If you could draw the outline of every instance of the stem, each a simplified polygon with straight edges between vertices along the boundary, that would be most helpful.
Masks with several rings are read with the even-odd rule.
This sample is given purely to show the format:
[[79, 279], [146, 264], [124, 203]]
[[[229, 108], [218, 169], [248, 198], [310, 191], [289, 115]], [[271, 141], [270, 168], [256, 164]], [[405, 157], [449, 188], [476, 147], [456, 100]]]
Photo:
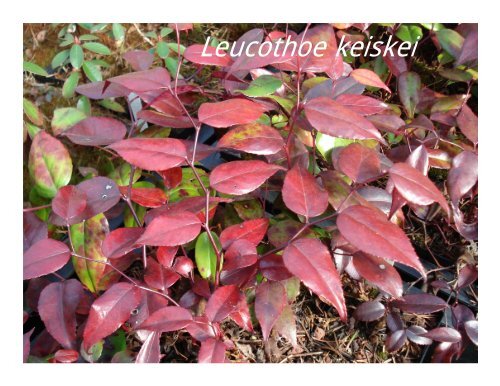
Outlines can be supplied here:
[[25, 208], [24, 207], [23, 212], [28, 212], [37, 211], [43, 209], [50, 208], [51, 206], [51, 204], [48, 204], [39, 206], [35, 207]]

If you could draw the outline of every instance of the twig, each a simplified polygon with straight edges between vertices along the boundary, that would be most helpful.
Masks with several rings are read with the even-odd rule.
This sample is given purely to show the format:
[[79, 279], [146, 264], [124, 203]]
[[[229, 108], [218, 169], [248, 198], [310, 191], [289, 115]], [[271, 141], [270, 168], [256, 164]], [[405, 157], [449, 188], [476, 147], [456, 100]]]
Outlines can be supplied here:
[[154, 47], [155, 46], [153, 42], [146, 36], [145, 35], [141, 30], [138, 24], [139, 23], [133, 23], [133, 25], [140, 36], [148, 43], [152, 46]]

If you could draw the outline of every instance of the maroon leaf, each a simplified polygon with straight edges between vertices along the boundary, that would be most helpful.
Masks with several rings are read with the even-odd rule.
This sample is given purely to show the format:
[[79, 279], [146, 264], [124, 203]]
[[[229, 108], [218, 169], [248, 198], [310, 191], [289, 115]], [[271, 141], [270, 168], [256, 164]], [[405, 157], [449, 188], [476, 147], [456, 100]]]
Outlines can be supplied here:
[[131, 92], [128, 89], [118, 84], [109, 84], [109, 86], [105, 88], [106, 81], [101, 81], [99, 82], [95, 82], [83, 84], [79, 85], [75, 90], [80, 94], [86, 96], [91, 99], [101, 99], [126, 96]]
[[48, 228], [46, 223], [42, 221], [32, 212], [23, 212], [23, 251], [25, 251], [38, 241], [48, 238]]
[[340, 213], [337, 220], [337, 225], [341, 234], [354, 246], [367, 253], [380, 257], [396, 261], [416, 269], [425, 277], [425, 271], [409, 240], [403, 231], [396, 225], [387, 220], [386, 216], [382, 212], [377, 209], [359, 205], [355, 205], [347, 208]]
[[262, 155], [270, 155], [279, 152], [285, 146], [284, 141], [279, 132], [275, 128], [258, 123], [253, 123], [235, 127], [225, 134], [218, 142], [217, 146], [220, 148], [230, 148], [253, 154]]
[[152, 64], [154, 59], [154, 55], [147, 51], [143, 50], [132, 50], [123, 54], [123, 58], [130, 64], [134, 71], [141, 71], [146, 70], [150, 68]]
[[156, 331], [150, 331], [148, 335], [141, 348], [136, 358], [135, 363], [159, 363], [161, 358], [160, 349], [160, 339], [161, 333]]
[[41, 292], [38, 304], [38, 311], [43, 321], [48, 332], [66, 349], [76, 349], [76, 329], [77, 325], [76, 314], [76, 310], [81, 299], [84, 293], [83, 288], [79, 281], [75, 279], [71, 279], [66, 281], [51, 283]]
[[173, 262], [178, 250], [177, 246], [173, 247], [159, 247], [157, 251], [157, 256], [156, 256], [159, 263], [168, 268], [168, 267], [172, 267]]
[[200, 232], [201, 228], [201, 223], [197, 216], [189, 212], [177, 212], [179, 213], [167, 214], [154, 218], [147, 227], [145, 232], [137, 241], [138, 244], [156, 246], [175, 246], [184, 244], [196, 238]]
[[176, 331], [184, 328], [191, 323], [193, 319], [191, 313], [185, 308], [173, 306], [168, 306], [158, 310], [151, 315], [141, 324], [140, 328], [142, 329], [159, 332], [167, 332]]
[[265, 163], [267, 162], [256, 160], [250, 161], [234, 161], [221, 164], [214, 169], [210, 175], [210, 186], [219, 192], [225, 194], [242, 195], [251, 192], [259, 187], [270, 177], [279, 170], [284, 170], [284, 168], [276, 165]]
[[314, 177], [304, 168], [297, 164], [291, 169], [287, 173], [284, 181], [282, 193], [284, 202], [287, 207], [294, 212], [307, 218], [315, 217], [322, 214], [328, 208], [328, 194], [323, 187], [319, 185]]
[[79, 353], [78, 352], [74, 350], [70, 350], [60, 349], [54, 355], [54, 359], [59, 363], [72, 363], [77, 361], [79, 357]]
[[353, 78], [358, 82], [364, 85], [378, 88], [382, 88], [390, 93], [392, 92], [379, 77], [374, 71], [367, 69], [363, 69], [359, 68], [352, 71], [349, 76]]
[[230, 245], [238, 240], [246, 240], [256, 245], [257, 245], [261, 242], [265, 235], [269, 224], [269, 219], [265, 218], [260, 218], [242, 222], [242, 223], [230, 226], [223, 230], [220, 235], [220, 241], [223, 249], [227, 249]]
[[361, 276], [395, 298], [402, 296], [403, 288], [401, 277], [395, 268], [384, 260], [375, 256], [361, 252], [356, 252], [353, 256], [353, 263], [356, 270]]
[[200, 349], [198, 355], [198, 363], [223, 363], [226, 361], [225, 354], [226, 347], [224, 343], [219, 340], [212, 338], [202, 341]]
[[268, 340], [272, 328], [280, 316], [287, 303], [287, 297], [285, 288], [280, 282], [264, 282], [259, 284], [256, 290], [255, 305], [255, 313], [261, 327], [264, 340]]
[[280, 316], [274, 325], [274, 330], [280, 335], [284, 337], [291, 342], [292, 346], [295, 347], [297, 346], [297, 332], [295, 316], [291, 306], [287, 304], [282, 311]]
[[478, 321], [476, 320], [471, 320], [464, 323], [464, 327], [468, 337], [477, 347], [478, 344]]
[[422, 294], [412, 294], [406, 295], [392, 302], [392, 305], [402, 310], [402, 311], [419, 314], [425, 314], [437, 312], [443, 310], [449, 306], [445, 301], [438, 297], [434, 295], [424, 293]]
[[69, 260], [70, 256], [70, 251], [67, 245], [59, 241], [51, 239], [45, 239], [37, 242], [30, 247], [24, 254], [23, 258], [24, 262], [23, 273], [23, 280], [30, 279], [52, 273], [63, 267]]
[[159, 126], [166, 127], [177, 128], [181, 129], [184, 128], [189, 128], [193, 127], [193, 123], [196, 124], [197, 122], [194, 118], [192, 121], [189, 117], [185, 116], [177, 116], [173, 117], [169, 115], [162, 113], [150, 110], [142, 110], [137, 113], [137, 118], [141, 119]]
[[359, 114], [364, 116], [378, 114], [390, 108], [387, 104], [377, 99], [362, 95], [350, 94], [342, 94], [335, 99], [335, 101], [341, 104], [345, 107]]
[[86, 193], [82, 191], [77, 187], [72, 185], [61, 187], [52, 201], [52, 208], [55, 213], [66, 221], [66, 224], [71, 225], [79, 222], [79, 217], [84, 211], [87, 205], [87, 198]]
[[404, 328], [404, 324], [399, 312], [392, 311], [387, 314], [386, 321], [387, 327], [388, 327], [390, 331], [394, 332], [405, 329]]
[[83, 346], [86, 351], [97, 342], [116, 331], [130, 316], [132, 310], [136, 308], [140, 301], [141, 297], [140, 290], [136, 287], [129, 283], [121, 282], [112, 286], [92, 304], [86, 326], [83, 335]]
[[280, 255], [274, 254], [263, 256], [263, 257], [259, 259], [259, 265], [260, 271], [264, 277], [269, 280], [276, 281], [280, 281], [288, 279], [293, 276], [286, 267], [283, 261], [283, 257]]
[[86, 219], [93, 217], [98, 214], [105, 212], [117, 204], [121, 196], [117, 184], [112, 180], [108, 178], [99, 176], [88, 180], [86, 180], [77, 185], [77, 188], [85, 193], [87, 197], [87, 205], [83, 217]]
[[153, 258], [147, 258], [147, 267], [144, 274], [144, 280], [148, 286], [159, 290], [163, 292], [174, 284], [179, 280], [180, 276], [173, 269], [164, 267], [160, 264]]
[[137, 241], [144, 231], [144, 228], [135, 227], [130, 228], [119, 228], [107, 234], [101, 246], [102, 253], [105, 256], [112, 259], [121, 257], [138, 247]]
[[244, 99], [237, 98], [235, 99], [229, 99], [221, 102], [209, 103], [205, 103], [201, 105], [198, 111], [198, 117], [201, 122], [214, 127], [221, 128], [227, 127], [239, 124], [244, 124], [252, 122], [258, 119], [267, 109], [258, 103]]
[[211, 324], [206, 316], [195, 316], [192, 322], [186, 326], [186, 329], [191, 336], [195, 339], [201, 342], [211, 338], [215, 338], [217, 329], [216, 325]]
[[423, 336], [423, 335], [427, 333], [427, 330], [419, 326], [414, 325], [406, 329], [406, 333], [408, 340], [409, 340], [419, 345], [430, 345], [432, 344], [432, 340]]
[[126, 134], [127, 130], [125, 126], [122, 122], [112, 118], [106, 117], [88, 117], [64, 132], [63, 135], [69, 138], [73, 143], [86, 146], [103, 146], [112, 144], [123, 139]]
[[477, 280], [478, 276], [478, 272], [477, 268], [469, 264], [465, 266], [460, 270], [456, 284], [456, 289], [459, 290], [472, 284]]
[[131, 91], [136, 93], [162, 89], [170, 87], [170, 76], [168, 70], [163, 67], [157, 67], [152, 69], [129, 73], [108, 79], [109, 82], [122, 86]]
[[409, 202], [419, 205], [429, 205], [434, 202], [438, 202], [440, 206], [444, 209], [448, 216], [451, 214], [446, 200], [442, 193], [437, 188], [428, 178], [416, 169], [405, 163], [395, 163], [389, 171], [390, 177], [399, 193]]
[[185, 145], [180, 140], [169, 138], [155, 138], [151, 139], [145, 138], [130, 138], [114, 143], [108, 147], [114, 150], [129, 163], [142, 169], [148, 170], [159, 171], [172, 168], [177, 166], [184, 162], [187, 154]]
[[389, 352], [393, 352], [399, 350], [405, 344], [406, 340], [406, 331], [404, 330], [398, 330], [388, 335], [385, 343], [386, 347]]
[[164, 182], [166, 190], [167, 189], [172, 189], [178, 186], [182, 181], [182, 168], [180, 167], [177, 167], [169, 169], [160, 171], [158, 171]]
[[376, 115], [371, 115], [366, 118], [378, 129], [384, 131], [395, 133], [401, 128], [405, 125], [405, 121], [398, 116], [393, 114], [374, 114]]
[[33, 327], [30, 331], [24, 334], [23, 335], [23, 363], [26, 363], [28, 359], [30, 352], [30, 338], [35, 328]]
[[352, 179], [355, 183], [363, 183], [381, 175], [381, 165], [378, 153], [358, 143], [353, 143], [344, 148], [339, 152], [337, 161], [338, 169]]
[[453, 205], [458, 206], [460, 199], [472, 189], [477, 182], [478, 178], [478, 158], [477, 154], [468, 151], [464, 151], [453, 158], [452, 165], [447, 178], [447, 186], [451, 201]]
[[460, 342], [462, 338], [460, 333], [456, 330], [452, 328], [448, 327], [440, 327], [433, 329], [422, 335], [422, 336], [426, 337], [435, 341], [444, 342], [455, 343]]
[[375, 139], [385, 144], [385, 140], [383, 139], [378, 131], [371, 122], [355, 112], [345, 107], [340, 103], [326, 97], [318, 97], [307, 102], [304, 109], [307, 118], [313, 127], [322, 133], [332, 136], [344, 138], [359, 139]]
[[210, 297], [208, 301], [206, 306], [205, 313], [209, 320], [213, 322], [220, 322], [236, 309], [240, 299], [240, 292], [237, 286], [233, 285], [219, 287]]
[[355, 311], [353, 316], [358, 320], [366, 322], [370, 322], [378, 319], [385, 315], [386, 308], [383, 304], [377, 301], [367, 301], [358, 306]]
[[252, 322], [246, 296], [244, 293], [240, 293], [240, 299], [237, 306], [236, 310], [230, 313], [229, 317], [242, 328], [250, 332], [253, 332]]
[[326, 247], [319, 240], [302, 238], [295, 241], [285, 248], [283, 256], [284, 264], [291, 273], [296, 276], [309, 288], [321, 298], [335, 307], [343, 321], [347, 321], [347, 312], [341, 284], [340, 277], [334, 266], [331, 255]]
[[206, 46], [199, 44], [195, 44], [186, 48], [183, 54], [184, 58], [194, 63], [199, 64], [208, 65], [225, 66], [229, 66], [233, 61], [229, 55], [223, 50], [219, 50], [215, 47], [210, 46]]
[[472, 142], [477, 145], [478, 141], [478, 118], [470, 108], [465, 104], [461, 108], [460, 112], [457, 116], [456, 120], [459, 127], [463, 134]]
[[173, 267], [174, 271], [183, 276], [189, 279], [191, 271], [193, 271], [194, 267], [193, 261], [189, 258], [185, 256], [179, 256], [175, 261], [175, 263]]
[[227, 271], [243, 268], [250, 266], [256, 263], [258, 258], [256, 244], [249, 241], [245, 239], [239, 239], [231, 243], [224, 256], [224, 262], [223, 269]]

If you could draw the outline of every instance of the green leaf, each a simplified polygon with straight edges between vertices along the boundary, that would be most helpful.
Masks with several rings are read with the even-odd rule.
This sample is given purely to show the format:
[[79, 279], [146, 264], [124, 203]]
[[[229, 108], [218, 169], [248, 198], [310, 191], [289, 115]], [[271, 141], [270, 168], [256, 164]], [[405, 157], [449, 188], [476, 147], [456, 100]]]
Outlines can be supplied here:
[[404, 41], [410, 42], [411, 44], [415, 44], [416, 42], [422, 38], [423, 34], [422, 29], [415, 25], [402, 24], [398, 29], [396, 33], [396, 36], [400, 39]]
[[41, 130], [40, 128], [28, 122], [25, 122], [24, 124], [31, 139], [33, 139]]
[[64, 63], [69, 57], [70, 50], [66, 49], [66, 50], [61, 51], [55, 55], [53, 59], [52, 58], [51, 66], [54, 70], [55, 69], [59, 67], [64, 64]]
[[83, 70], [87, 78], [93, 82], [103, 81], [102, 80], [102, 74], [98, 66], [89, 61], [85, 61], [83, 64]]
[[96, 42], [88, 42], [83, 44], [83, 48], [84, 48], [95, 53], [103, 55], [107, 55], [111, 54], [111, 52], [109, 48], [103, 44]]
[[84, 58], [83, 50], [81, 46], [77, 44], [75, 44], [71, 47], [69, 56], [70, 58], [70, 62], [71, 64], [74, 68], [78, 69], [82, 66]]
[[[164, 59], [165, 61], [165, 65], [168, 70], [172, 76], [176, 76], [177, 69], [177, 65], [178, 61], [177, 58], [169, 57], [168, 57]], [[179, 73], [179, 79], [181, 79], [183, 78]]]
[[83, 112], [85, 115], [90, 116], [91, 114], [91, 106], [89, 98], [85, 96], [81, 96], [78, 100], [77, 105], [77, 109]]
[[29, 173], [35, 184], [35, 188], [40, 195], [47, 198], [53, 198], [56, 194], [59, 188], [68, 184], [71, 178], [72, 172], [72, 160], [67, 150], [61, 142], [44, 131], [40, 131], [33, 140], [30, 150], [28, 164]]
[[[127, 163], [123, 163], [123, 164], [112, 171], [108, 176], [116, 182], [120, 186], [128, 186], [130, 181], [131, 166]], [[134, 172], [134, 177], [133, 175], [132, 183], [137, 182], [140, 177], [142, 172], [141, 169], [136, 168]]]
[[[217, 256], [212, 244], [211, 243], [207, 232], [203, 232], [198, 236], [195, 247], [195, 259], [198, 270], [202, 278], [209, 278], [213, 281], [215, 280], [217, 260]], [[210, 232], [215, 242], [217, 248], [220, 252], [222, 248], [219, 240], [217, 236], [214, 232]]]
[[53, 117], [51, 123], [52, 131], [54, 135], [58, 135], [67, 129], [73, 126], [87, 117], [82, 111], [72, 107], [68, 108], [59, 108], [54, 111]]
[[340, 138], [331, 136], [318, 132], [316, 138], [316, 148], [325, 159], [329, 159], [329, 155], [334, 148], [349, 146], [348, 145], [355, 142], [355, 140], [349, 139]]
[[99, 100], [98, 104], [112, 111], [114, 111], [120, 113], [125, 113], [125, 111], [124, 107], [117, 102], [111, 99], [104, 99], [100, 101]]
[[172, 32], [173, 32], [173, 29], [166, 27], [165, 27], [161, 29], [160, 34], [161, 38], [163, 38], [168, 35]]
[[125, 36], [125, 28], [119, 23], [113, 23], [112, 26], [112, 31], [113, 37], [115, 41], [121, 42], [124, 40]]
[[261, 97], [270, 95], [274, 93], [277, 89], [281, 87], [282, 83], [279, 79], [273, 76], [269, 75], [262, 75], [250, 83], [249, 87], [245, 90], [238, 90], [237, 92], [241, 93], [249, 97]]
[[427, 29], [430, 30], [434, 31], [438, 31], [445, 28], [445, 27], [443, 24], [439, 23], [421, 23], [422, 26]]
[[473, 75], [470, 72], [453, 68], [455, 69], [444, 69], [440, 71], [439, 72], [440, 75], [445, 78], [453, 81], [462, 82], [468, 82], [473, 79]]
[[238, 201], [233, 204], [234, 208], [238, 215], [242, 220], [249, 220], [261, 218], [265, 216], [264, 210], [262, 206], [261, 202], [256, 199], [249, 199], [251, 200]]
[[36, 105], [29, 100], [25, 98], [23, 98], [23, 110], [26, 115], [31, 122], [36, 125], [43, 125], [43, 116], [41, 112], [36, 106]]
[[170, 51], [169, 47], [168, 47], [167, 43], [161, 41], [157, 43], [156, 51], [159, 57], [163, 59], [167, 57], [169, 55]]
[[85, 35], [80, 35], [79, 38], [80, 41], [91, 41], [98, 40], [100, 39], [96, 36], [91, 34], [83, 34]]
[[459, 56], [464, 42], [464, 38], [457, 32], [453, 30], [449, 29], [443, 29], [436, 32], [437, 37], [439, 42], [443, 49], [456, 59]]
[[26, 71], [40, 76], [47, 77], [49, 76], [45, 69], [34, 63], [26, 61], [23, 61], [23, 71]]
[[62, 90], [62, 94], [64, 98], [69, 98], [73, 97], [80, 78], [80, 73], [78, 72], [72, 72], [72, 74], [68, 77], [64, 83]]
[[74, 256], [72, 259], [75, 271], [80, 280], [90, 291], [95, 293], [105, 288], [107, 283], [102, 283], [101, 280], [105, 275], [107, 265], [98, 262], [103, 262], [107, 261], [101, 250], [101, 245], [109, 231], [109, 226], [105, 215], [101, 213], [78, 224], [71, 225], [70, 232], [72, 243], [76, 253], [97, 261], [90, 261]]

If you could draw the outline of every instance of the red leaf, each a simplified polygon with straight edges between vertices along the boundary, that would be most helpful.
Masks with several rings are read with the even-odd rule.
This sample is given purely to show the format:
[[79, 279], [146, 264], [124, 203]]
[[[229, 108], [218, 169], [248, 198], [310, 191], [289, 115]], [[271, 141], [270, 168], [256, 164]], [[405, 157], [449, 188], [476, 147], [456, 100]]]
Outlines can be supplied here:
[[287, 303], [287, 297], [285, 288], [280, 282], [263, 282], [256, 288], [255, 307], [255, 313], [261, 327], [264, 341], [268, 340], [272, 328], [280, 316]]
[[91, 218], [100, 213], [105, 212], [117, 204], [120, 199], [120, 193], [116, 183], [112, 180], [108, 178], [99, 176], [88, 180], [86, 180], [77, 185], [77, 188], [85, 193], [87, 197], [87, 205], [83, 215], [85, 219]]
[[478, 180], [478, 158], [477, 154], [468, 151], [464, 151], [453, 158], [452, 165], [447, 178], [447, 186], [452, 204], [458, 207], [459, 200], [472, 189]]
[[73, 143], [86, 146], [100, 146], [109, 145], [118, 141], [119, 141], [125, 137], [127, 130], [125, 125], [121, 121], [107, 117], [88, 117], [64, 132], [63, 135], [69, 138]]
[[426, 337], [435, 341], [443, 342], [456, 343], [460, 342], [462, 339], [461, 334], [456, 330], [452, 328], [448, 327], [439, 327], [433, 329], [422, 335], [422, 336]]
[[154, 55], [149, 52], [145, 50], [132, 50], [123, 54], [123, 58], [130, 64], [134, 71], [141, 71], [146, 70], [150, 68], [152, 64], [154, 59]]
[[151, 315], [141, 324], [140, 328], [142, 329], [160, 332], [167, 332], [176, 331], [184, 328], [191, 323], [193, 319], [191, 313], [185, 308], [173, 306], [169, 306], [158, 310]]
[[157, 217], [153, 219], [142, 236], [138, 239], [137, 243], [142, 245], [161, 246], [175, 246], [184, 244], [194, 239], [200, 233], [201, 227], [201, 223], [197, 216], [189, 212], [177, 212], [179, 213], [168, 214]]
[[201, 105], [198, 111], [198, 115], [199, 121], [208, 125], [219, 128], [227, 127], [239, 124], [244, 124], [252, 122], [258, 119], [267, 109], [258, 103], [244, 99], [236, 98], [234, 99], [229, 99], [221, 102], [209, 103], [205, 103]]
[[233, 242], [232, 242], [224, 255], [224, 261], [223, 270], [228, 271], [248, 267], [256, 263], [258, 259], [257, 249], [255, 244], [250, 241], [246, 239], [239, 239]]
[[[151, 208], [156, 208], [162, 206], [167, 201], [167, 197], [165, 193], [161, 188], [131, 187], [131, 200], [136, 203], [144, 207]], [[128, 191], [128, 186], [120, 186], [119, 188], [122, 195], [127, 195]]]
[[477, 280], [478, 276], [478, 272], [477, 268], [471, 265], [467, 264], [460, 270], [456, 284], [456, 289], [459, 290], [472, 284]]
[[352, 245], [367, 253], [380, 257], [396, 261], [416, 269], [425, 277], [425, 271], [409, 240], [403, 231], [396, 225], [387, 220], [386, 216], [382, 212], [377, 209], [359, 205], [355, 205], [347, 208], [340, 213], [337, 220], [337, 225], [340, 232]]
[[147, 267], [144, 274], [144, 280], [148, 286], [162, 291], [163, 292], [174, 284], [179, 280], [180, 276], [170, 268], [165, 268], [154, 259], [149, 257], [147, 260]]
[[66, 281], [51, 283], [41, 292], [38, 304], [38, 311], [43, 321], [48, 332], [66, 349], [76, 349], [76, 329], [77, 325], [76, 314], [76, 310], [81, 299], [84, 293], [83, 288], [79, 281], [75, 279], [71, 279]]
[[136, 308], [141, 299], [141, 294], [138, 288], [129, 283], [121, 282], [112, 286], [92, 304], [86, 326], [83, 335], [83, 346], [86, 351], [97, 342], [116, 331], [130, 316], [132, 310]]
[[73, 350], [69, 350], [59, 349], [54, 355], [54, 359], [59, 363], [72, 363], [77, 361], [79, 357], [79, 353], [77, 351]]
[[361, 252], [356, 252], [353, 256], [353, 263], [356, 270], [361, 276], [395, 298], [402, 296], [403, 290], [401, 277], [395, 268], [384, 260], [375, 256]]
[[185, 116], [177, 116], [173, 117], [162, 113], [150, 110], [142, 110], [137, 113], [137, 118], [141, 119], [159, 126], [165, 127], [178, 128], [180, 129], [185, 128], [189, 128], [193, 127], [193, 122], [195, 123], [198, 121], [189, 119], [189, 117]]
[[105, 88], [106, 81], [101, 81], [99, 82], [95, 82], [83, 84], [80, 85], [75, 89], [77, 93], [86, 96], [91, 99], [101, 99], [126, 96], [131, 92], [128, 89], [118, 84], [109, 83], [109, 86]]
[[253, 328], [250, 314], [248, 304], [246, 299], [246, 295], [244, 293], [240, 293], [240, 299], [237, 306], [236, 310], [230, 313], [229, 317], [242, 328], [250, 332], [253, 332]]
[[175, 263], [173, 267], [174, 271], [178, 273], [178, 274], [187, 278], [191, 277], [190, 276], [191, 271], [193, 271], [194, 267], [193, 261], [189, 258], [185, 256], [179, 256], [175, 261]]
[[409, 202], [419, 205], [429, 205], [436, 201], [443, 208], [449, 217], [450, 213], [446, 199], [443, 195], [429, 179], [416, 169], [405, 163], [397, 163], [389, 169], [389, 173], [390, 177], [399, 193]]
[[280, 335], [284, 337], [290, 341], [293, 347], [297, 347], [297, 336], [295, 314], [293, 311], [291, 306], [287, 304], [284, 308], [274, 326], [274, 330]]
[[462, 132], [469, 140], [475, 144], [479, 143], [478, 142], [478, 118], [470, 108], [465, 104], [464, 104], [461, 109], [459, 114], [457, 115], [456, 120], [459, 127]]
[[228, 249], [231, 244], [238, 240], [246, 240], [256, 245], [257, 245], [261, 242], [265, 235], [269, 224], [269, 219], [265, 218], [260, 218], [258, 219], [250, 220], [234, 225], [228, 227], [223, 230], [220, 235], [220, 241], [223, 249]]
[[437, 312], [443, 310], [449, 306], [445, 301], [438, 297], [434, 295], [424, 293], [422, 294], [412, 294], [406, 295], [392, 302], [392, 305], [402, 310], [402, 311], [419, 314], [425, 314]]
[[279, 170], [284, 170], [284, 168], [276, 165], [265, 163], [267, 162], [256, 160], [250, 161], [234, 161], [221, 164], [214, 169], [210, 175], [210, 186], [219, 192], [225, 194], [242, 195], [251, 192], [259, 187], [270, 177]]
[[32, 212], [23, 212], [23, 251], [25, 251], [38, 241], [48, 238], [48, 227], [46, 223], [42, 221]]
[[365, 118], [335, 101], [326, 97], [318, 97], [307, 102], [304, 108], [306, 116], [312, 126], [320, 132], [331, 136], [354, 139], [375, 139], [385, 144], [385, 141], [372, 123]]
[[371, 70], [367, 69], [354, 69], [349, 75], [353, 78], [358, 82], [364, 85], [378, 88], [382, 88], [390, 93], [392, 92], [379, 77], [376, 73]]
[[186, 326], [186, 329], [191, 336], [198, 341], [202, 342], [208, 339], [216, 337], [216, 332], [218, 329], [217, 325], [211, 324], [206, 316], [195, 316], [192, 322]]
[[352, 179], [355, 183], [363, 183], [381, 175], [381, 164], [377, 152], [358, 143], [353, 143], [340, 150], [337, 161], [338, 169]]
[[364, 116], [378, 114], [383, 112], [389, 109], [389, 106], [385, 103], [379, 100], [364, 95], [348, 94], [343, 94], [336, 97], [335, 101], [341, 104], [345, 107], [359, 114]]
[[177, 166], [184, 162], [187, 154], [185, 145], [180, 140], [169, 138], [156, 138], [152, 139], [144, 138], [130, 138], [115, 143], [109, 146], [109, 147], [117, 152], [120, 156], [133, 165], [142, 169], [149, 170], [158, 171], [172, 168]]
[[325, 245], [316, 239], [309, 239], [303, 238], [295, 241], [285, 248], [283, 256], [283, 260], [285, 265], [290, 272], [296, 276], [309, 288], [316, 294], [336, 308], [342, 321], [347, 321], [347, 312], [341, 284], [340, 277], [334, 266], [331, 255]]
[[24, 262], [23, 273], [23, 280], [30, 279], [52, 273], [63, 267], [69, 260], [70, 256], [70, 251], [67, 245], [59, 241], [51, 239], [45, 239], [37, 242], [30, 247], [24, 254], [23, 258]]
[[198, 355], [198, 363], [226, 363], [225, 353], [226, 347], [224, 343], [219, 340], [212, 338], [202, 341], [200, 349]]
[[134, 227], [130, 228], [119, 228], [107, 234], [101, 246], [101, 249], [104, 256], [112, 259], [121, 257], [138, 247], [137, 241], [144, 231], [144, 228]]
[[58, 191], [52, 202], [52, 208], [54, 212], [65, 220], [68, 225], [71, 225], [79, 222], [79, 217], [84, 211], [87, 205], [87, 195], [75, 186], [70, 185], [60, 188]]
[[157, 253], [157, 259], [160, 264], [167, 268], [172, 266], [173, 262], [178, 250], [178, 246], [172, 247], [162, 247], [162, 246], [158, 248]]
[[182, 179], [182, 168], [180, 167], [175, 167], [170, 169], [159, 171], [158, 172], [162, 178], [164, 182], [166, 190], [167, 189], [172, 189], [176, 187], [181, 183]]
[[30, 331], [24, 334], [23, 335], [23, 363], [26, 363], [28, 359], [30, 352], [31, 345], [30, 344], [30, 338], [35, 328], [33, 327]]
[[288, 171], [284, 180], [282, 193], [284, 202], [287, 207], [294, 212], [307, 218], [315, 217], [323, 213], [328, 208], [328, 193], [319, 185], [314, 177], [304, 168], [297, 163], [292, 169]]
[[213, 322], [220, 322], [224, 319], [237, 308], [238, 303], [240, 299], [240, 292], [237, 286], [233, 285], [219, 287], [210, 297], [208, 301], [205, 309], [205, 313], [209, 320]]
[[152, 69], [129, 73], [108, 79], [107, 81], [113, 83], [118, 84], [135, 93], [162, 89], [170, 87], [170, 76], [168, 70], [163, 67], [157, 67]]
[[160, 349], [160, 339], [161, 333], [156, 331], [150, 331], [148, 335], [141, 348], [136, 358], [135, 363], [159, 363], [161, 358]]
[[[229, 66], [233, 62], [231, 58], [225, 51], [221, 50], [216, 54], [217, 48], [208, 45], [204, 51], [204, 45], [199, 44], [195, 44], [186, 48], [183, 54], [184, 58], [194, 63], [199, 64], [208, 65], [225, 66]], [[201, 54], [205, 51], [205, 55]]]
[[249, 124], [238, 126], [226, 133], [218, 142], [217, 146], [220, 148], [231, 148], [253, 154], [262, 155], [269, 155], [274, 154], [282, 150], [285, 144], [283, 139], [278, 131], [272, 127], [257, 123]]
[[358, 306], [355, 311], [353, 316], [359, 321], [370, 322], [378, 319], [385, 315], [386, 308], [383, 304], [377, 301], [367, 301]]

